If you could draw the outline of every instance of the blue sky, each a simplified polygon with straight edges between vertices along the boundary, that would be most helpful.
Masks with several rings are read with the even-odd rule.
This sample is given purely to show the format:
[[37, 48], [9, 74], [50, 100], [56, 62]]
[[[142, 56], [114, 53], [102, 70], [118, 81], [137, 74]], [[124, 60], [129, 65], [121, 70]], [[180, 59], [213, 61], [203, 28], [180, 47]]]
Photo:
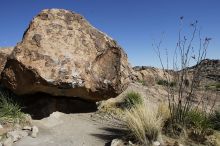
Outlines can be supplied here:
[[171, 55], [176, 44], [178, 34], [179, 22], [179, 17], [184, 15], [184, 27], [188, 35], [189, 31], [189, 24], [198, 19], [203, 37], [211, 37], [212, 39], [208, 53], [208, 58], [220, 59], [220, 0], [1, 0], [0, 7], [0, 46], [15, 46], [17, 42], [21, 41], [22, 35], [32, 18], [43, 9], [50, 8], [59, 8], [71, 10], [81, 14], [93, 25], [113, 38], [122, 46], [128, 55], [130, 63], [133, 65], [143, 65], [160, 67], [159, 60], [156, 56], [152, 46], [154, 40], [159, 41], [163, 32], [164, 34], [163, 45], [162, 49], [167, 48]]

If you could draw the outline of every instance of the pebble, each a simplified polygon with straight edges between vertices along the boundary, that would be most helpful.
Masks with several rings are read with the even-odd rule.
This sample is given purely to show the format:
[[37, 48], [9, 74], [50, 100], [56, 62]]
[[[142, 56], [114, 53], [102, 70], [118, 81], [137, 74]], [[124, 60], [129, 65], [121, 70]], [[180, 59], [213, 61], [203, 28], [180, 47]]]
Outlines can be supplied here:
[[153, 146], [160, 146], [160, 142], [156, 141], [154, 143], [153, 141]]
[[36, 138], [39, 131], [38, 127], [37, 126], [33, 126], [32, 128], [31, 137]]
[[110, 146], [124, 146], [124, 142], [120, 139], [113, 139]]

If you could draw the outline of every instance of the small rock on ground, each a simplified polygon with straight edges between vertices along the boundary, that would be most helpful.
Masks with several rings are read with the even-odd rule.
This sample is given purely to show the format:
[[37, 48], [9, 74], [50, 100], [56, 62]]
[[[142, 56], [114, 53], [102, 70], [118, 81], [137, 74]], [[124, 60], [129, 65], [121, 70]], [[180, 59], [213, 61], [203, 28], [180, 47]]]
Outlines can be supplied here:
[[156, 141], [154, 143], [153, 141], [153, 146], [160, 146], [161, 145], [160, 142]]
[[31, 137], [36, 138], [39, 131], [38, 127], [37, 126], [33, 126], [32, 129]]
[[111, 146], [125, 146], [123, 141], [120, 139], [113, 139], [111, 143]]

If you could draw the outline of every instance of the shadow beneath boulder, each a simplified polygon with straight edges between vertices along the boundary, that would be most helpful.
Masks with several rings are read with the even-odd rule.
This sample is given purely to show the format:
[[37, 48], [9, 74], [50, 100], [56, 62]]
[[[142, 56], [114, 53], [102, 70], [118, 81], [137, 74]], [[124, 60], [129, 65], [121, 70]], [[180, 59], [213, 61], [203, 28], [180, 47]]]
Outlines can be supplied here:
[[31, 115], [32, 119], [36, 119], [38, 120], [47, 117], [52, 113], [56, 111], [62, 112], [67, 114], [74, 113], [84, 113], [95, 112], [97, 109], [96, 103], [94, 102], [89, 102], [76, 97], [60, 97], [52, 96], [47, 94], [41, 93], [36, 93], [38, 94], [31, 95], [21, 96], [17, 98], [22, 107], [22, 111]]

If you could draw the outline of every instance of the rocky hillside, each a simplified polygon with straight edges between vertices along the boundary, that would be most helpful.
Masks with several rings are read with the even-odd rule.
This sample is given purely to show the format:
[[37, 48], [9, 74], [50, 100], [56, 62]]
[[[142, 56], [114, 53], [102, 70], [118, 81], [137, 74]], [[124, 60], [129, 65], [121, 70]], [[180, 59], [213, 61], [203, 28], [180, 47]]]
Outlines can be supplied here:
[[203, 60], [198, 64], [194, 66], [191, 67], [190, 70], [194, 70], [200, 68], [200, 72], [202, 77], [205, 78], [202, 80], [206, 80], [205, 79], [209, 81], [210, 82], [220, 82], [220, 60], [214, 60], [206, 59], [204, 60]]
[[155, 85], [158, 81], [163, 80], [167, 80], [168, 77], [170, 81], [171, 80], [173, 79], [172, 75], [168, 72], [165, 72], [165, 75], [163, 70], [158, 68], [146, 66], [135, 66], [134, 68], [133, 66], [134, 73], [135, 71], [136, 81], [142, 83], [144, 85], [150, 86]]
[[[189, 74], [190, 76], [193, 71], [199, 70], [199, 72], [201, 76], [201, 83], [204, 84], [208, 84], [210, 85], [215, 84], [219, 84], [220, 82], [220, 60], [214, 60], [206, 59], [204, 60], [203, 60], [198, 64], [189, 68]], [[165, 72], [165, 75], [163, 71], [163, 70], [158, 68], [146, 66], [135, 66], [137, 67], [133, 67], [137, 81], [143, 83], [141, 84], [150, 85], [155, 85], [157, 81], [162, 80], [168, 80], [166, 79], [168, 76], [171, 81], [173, 78], [171, 72]]]

